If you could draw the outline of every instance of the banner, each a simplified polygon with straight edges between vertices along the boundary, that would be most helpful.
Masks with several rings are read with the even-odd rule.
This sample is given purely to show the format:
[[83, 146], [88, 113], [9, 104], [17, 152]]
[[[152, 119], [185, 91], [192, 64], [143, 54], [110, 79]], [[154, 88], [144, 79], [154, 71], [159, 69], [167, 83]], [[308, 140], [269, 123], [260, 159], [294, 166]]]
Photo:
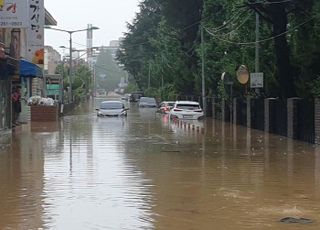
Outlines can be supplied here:
[[35, 64], [42, 65], [44, 64], [44, 33], [45, 15], [44, 0], [29, 0], [29, 7], [28, 5], [29, 13], [29, 19], [30, 25], [27, 30], [27, 59], [30, 61]]
[[0, 28], [26, 28], [29, 26], [28, 13], [28, 0], [0, 0]]

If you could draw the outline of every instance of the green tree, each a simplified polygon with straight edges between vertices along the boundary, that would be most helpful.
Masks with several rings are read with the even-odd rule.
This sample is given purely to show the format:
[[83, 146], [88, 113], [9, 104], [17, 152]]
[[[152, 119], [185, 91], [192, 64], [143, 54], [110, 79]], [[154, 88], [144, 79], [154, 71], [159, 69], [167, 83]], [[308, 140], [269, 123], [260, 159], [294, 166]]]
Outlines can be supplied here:
[[318, 84], [312, 84], [320, 74], [319, 58], [320, 46], [320, 24], [319, 19], [320, 3], [314, 0], [298, 1], [285, 1], [269, 0], [265, 1], [245, 0], [187, 0], [182, 2], [177, 0], [145, 0], [140, 3], [140, 11], [132, 24], [128, 24], [129, 31], [125, 36], [121, 49], [118, 55], [118, 59], [130, 73], [140, 89], [145, 90], [149, 87], [160, 89], [160, 91], [168, 85], [178, 94], [200, 94], [201, 88], [201, 81], [202, 49], [200, 37], [201, 25], [204, 31], [204, 41], [206, 89], [207, 94], [217, 95], [222, 83], [218, 86], [221, 74], [225, 72], [235, 83], [234, 95], [243, 96], [243, 87], [237, 81], [235, 77], [236, 68], [242, 64], [247, 65], [250, 72], [254, 72], [255, 46], [255, 13], [259, 13], [262, 20], [259, 27], [261, 35], [260, 48], [260, 68], [265, 77], [265, 87], [262, 93], [266, 96], [287, 98], [298, 95], [302, 97], [311, 96], [317, 91]]

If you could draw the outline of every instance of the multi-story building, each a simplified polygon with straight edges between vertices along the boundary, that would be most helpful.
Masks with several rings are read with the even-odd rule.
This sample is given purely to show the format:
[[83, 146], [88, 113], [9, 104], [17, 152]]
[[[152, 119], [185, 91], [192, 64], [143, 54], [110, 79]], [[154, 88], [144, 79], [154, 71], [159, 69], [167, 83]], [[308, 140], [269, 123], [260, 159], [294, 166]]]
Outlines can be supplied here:
[[[10, 3], [5, 1], [0, 14], [2, 17], [0, 28], [0, 133], [10, 131], [12, 124], [13, 112], [11, 98], [13, 87], [17, 87], [21, 88], [21, 98], [28, 99], [34, 93], [41, 93], [40, 87], [43, 69], [44, 49], [43, 34], [44, 25], [56, 25], [57, 23], [53, 17], [44, 8], [43, 1], [36, 1], [32, 2], [26, 1], [12, 0]], [[26, 103], [20, 103], [26, 108]], [[16, 7], [9, 7], [13, 5]]]
[[61, 54], [52, 47], [50, 46], [45, 46], [44, 57], [44, 73], [47, 74], [55, 74], [56, 70], [56, 68], [61, 62]]

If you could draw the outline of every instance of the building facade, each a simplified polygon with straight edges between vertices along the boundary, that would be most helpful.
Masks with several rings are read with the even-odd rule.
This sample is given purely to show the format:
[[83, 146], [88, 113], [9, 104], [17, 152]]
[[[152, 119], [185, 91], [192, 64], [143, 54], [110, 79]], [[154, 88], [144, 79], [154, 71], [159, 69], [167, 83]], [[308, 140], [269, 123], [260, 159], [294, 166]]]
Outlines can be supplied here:
[[19, 47], [15, 46], [17, 37], [13, 37], [17, 34], [19, 37], [20, 31], [16, 29], [14, 30], [9, 30], [4, 28], [0, 28], [0, 72], [0, 132], [5, 132], [11, 128], [11, 83], [13, 78], [18, 75], [19, 71], [18, 59], [19, 55]]
[[47, 74], [55, 74], [56, 70], [56, 68], [61, 62], [61, 54], [52, 47], [50, 46], [45, 46], [44, 61], [44, 73]]
[[[13, 88], [21, 87], [21, 97], [27, 99], [31, 96], [33, 87], [38, 84], [37, 89], [42, 82], [38, 78], [42, 76], [43, 68], [43, 33], [40, 36], [41, 28], [43, 32], [44, 25], [56, 25], [56, 21], [44, 8], [43, 1], [37, 1], [33, 2], [13, 0], [12, 2], [17, 6], [15, 10], [10, 11], [11, 8], [7, 7], [0, 11], [0, 15], [8, 21], [2, 21], [0, 28], [0, 135], [10, 131], [12, 127], [13, 112], [11, 98]], [[41, 18], [42, 14], [45, 20], [35, 20]], [[20, 103], [27, 108], [27, 104]]]

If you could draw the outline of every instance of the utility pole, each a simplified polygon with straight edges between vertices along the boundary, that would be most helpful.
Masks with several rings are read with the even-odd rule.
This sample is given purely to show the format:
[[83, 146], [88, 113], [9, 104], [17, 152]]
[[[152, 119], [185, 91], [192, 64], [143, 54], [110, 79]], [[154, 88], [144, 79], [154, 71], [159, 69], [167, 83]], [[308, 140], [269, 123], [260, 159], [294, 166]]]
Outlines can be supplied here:
[[259, 54], [260, 54], [259, 51], [260, 46], [259, 42], [260, 36], [260, 32], [259, 28], [260, 24], [260, 18], [259, 13], [256, 12], [256, 29], [255, 33], [256, 37], [255, 50], [255, 71], [256, 73], [260, 71]]
[[[260, 61], [259, 63], [260, 56], [259, 58], [260, 54], [259, 50], [260, 48], [259, 40], [260, 38], [260, 16], [258, 12], [256, 12], [256, 27], [255, 34], [256, 38], [255, 47], [255, 73], [258, 73], [260, 70]], [[258, 96], [260, 93], [260, 89], [258, 88], [256, 88], [255, 91]]]
[[151, 78], [151, 63], [149, 60], [149, 67], [148, 80], [148, 90], [150, 88]]
[[201, 29], [201, 46], [202, 62], [202, 95], [203, 109], [205, 116], [206, 114], [206, 103], [205, 86], [205, 60], [204, 39], [204, 33], [202, 24], [200, 25]]
[[72, 88], [72, 84], [74, 80], [73, 77], [73, 65], [72, 54], [73, 50], [72, 45], [72, 34], [77, 32], [86, 31], [89, 29], [92, 30], [96, 30], [100, 28], [91, 25], [90, 28], [75, 30], [67, 30], [55, 28], [49, 26], [45, 26], [44, 28], [54, 30], [68, 33], [70, 38], [69, 41], [69, 78], [68, 76], [70, 91], [71, 102], [73, 102]]
[[[70, 31], [69, 35], [70, 39], [69, 37], [69, 74], [71, 77], [73, 73], [73, 69], [72, 54], [72, 34]], [[72, 81], [71, 82], [72, 84]]]
[[96, 74], [96, 70], [95, 65], [92, 66], [93, 74], [93, 99], [96, 97], [97, 93], [97, 89]]

